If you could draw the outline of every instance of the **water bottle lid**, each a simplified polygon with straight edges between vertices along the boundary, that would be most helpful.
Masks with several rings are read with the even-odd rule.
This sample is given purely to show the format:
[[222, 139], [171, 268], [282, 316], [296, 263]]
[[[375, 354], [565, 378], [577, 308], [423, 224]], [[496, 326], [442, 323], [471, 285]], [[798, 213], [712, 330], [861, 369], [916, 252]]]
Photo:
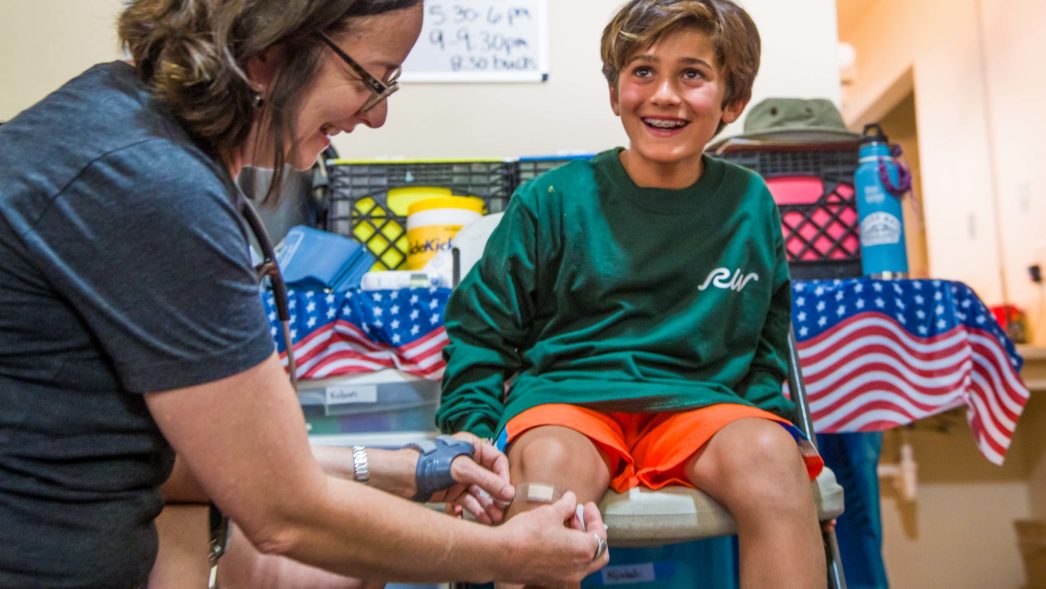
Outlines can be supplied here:
[[887, 137], [878, 123], [865, 124], [862, 134], [861, 144], [874, 143], [888, 143], [888, 139]]

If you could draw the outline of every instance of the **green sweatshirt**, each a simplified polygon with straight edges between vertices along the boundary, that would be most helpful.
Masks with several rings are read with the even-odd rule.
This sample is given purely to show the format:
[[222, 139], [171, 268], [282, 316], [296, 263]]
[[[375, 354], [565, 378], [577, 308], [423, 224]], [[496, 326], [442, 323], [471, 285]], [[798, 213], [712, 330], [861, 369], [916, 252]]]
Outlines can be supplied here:
[[778, 210], [762, 178], [744, 168], [705, 156], [703, 176], [690, 188], [673, 190], [638, 187], [625, 172], [616, 149], [598, 154], [593, 160], [573, 162], [526, 183], [517, 190], [479, 260], [452, 295], [445, 312], [448, 338], [442, 400], [435, 419], [443, 432], [467, 430], [481, 437], [493, 437], [515, 414], [544, 403], [580, 404], [604, 411], [649, 412], [686, 410], [721, 403], [753, 405], [790, 418], [794, 406], [781, 394], [787, 368], [787, 336], [790, 319], [790, 285]]

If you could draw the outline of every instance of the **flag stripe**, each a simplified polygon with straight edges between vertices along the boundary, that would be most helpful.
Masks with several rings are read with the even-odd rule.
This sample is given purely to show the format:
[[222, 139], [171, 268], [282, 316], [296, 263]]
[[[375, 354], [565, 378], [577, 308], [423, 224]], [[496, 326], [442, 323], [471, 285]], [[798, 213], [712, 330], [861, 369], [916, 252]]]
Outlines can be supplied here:
[[1001, 441], [997, 438], [1002, 436], [993, 426], [990, 419], [990, 414], [984, 405], [980, 395], [972, 394], [968, 396], [969, 401], [968, 406], [972, 408], [972, 414], [976, 415], [976, 420], [971, 423], [971, 429], [974, 431], [978, 446], [986, 457], [995, 456], [1003, 457], [1009, 445], [1008, 437]]
[[[974, 349], [977, 353], [978, 365], [987, 371], [992, 376], [993, 390], [999, 394], [1004, 402], [1015, 417], [1020, 413], [1031, 394], [1021, 380], [1019, 375], [1005, 358], [996, 341], [979, 334], [970, 336]], [[998, 368], [1003, 368], [1002, 373], [1005, 383], [999, 377]], [[1007, 395], [1001, 395], [1004, 390]]]
[[900, 327], [888, 317], [876, 312], [866, 312], [855, 316], [850, 320], [840, 323], [839, 327], [803, 342], [804, 361], [816, 362], [829, 355], [840, 345], [846, 345], [852, 338], [864, 335], [871, 335], [883, 337], [900, 347], [907, 353], [920, 354], [930, 354], [942, 349], [950, 348], [963, 338], [957, 331], [950, 331], [949, 335], [930, 338], [921, 338], [913, 335]]
[[916, 392], [913, 387], [903, 378], [885, 371], [870, 371], [856, 376], [845, 385], [813, 400], [809, 404], [814, 421], [823, 425], [822, 420], [836, 411], [842, 406], [875, 398], [878, 395], [887, 395], [903, 400], [903, 404], [912, 408], [913, 412], [920, 412], [925, 414], [940, 411], [941, 407], [950, 404], [957, 398], [961, 398], [964, 389], [960, 385], [950, 389], [940, 389], [934, 396]]
[[931, 371], [926, 369], [928, 362], [922, 362], [922, 367], [911, 357], [889, 348], [872, 345], [866, 353], [858, 349], [851, 355], [840, 358], [831, 371], [823, 370], [815, 377], [808, 379], [804, 368], [804, 378], [807, 382], [807, 386], [816, 390], [826, 390], [834, 385], [842, 386], [845, 381], [864, 371], [886, 371], [894, 373], [907, 380], [912, 386], [912, 391], [921, 390], [934, 394], [935, 389], [948, 388], [960, 383], [965, 375], [957, 372], [969, 358], [969, 350], [958, 349], [951, 355], [933, 363]]

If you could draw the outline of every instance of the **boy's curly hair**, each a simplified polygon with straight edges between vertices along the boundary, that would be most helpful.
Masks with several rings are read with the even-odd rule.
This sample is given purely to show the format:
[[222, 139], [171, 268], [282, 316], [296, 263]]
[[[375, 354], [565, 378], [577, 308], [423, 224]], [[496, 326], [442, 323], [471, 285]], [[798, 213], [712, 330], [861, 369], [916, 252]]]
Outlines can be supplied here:
[[723, 71], [726, 81], [726, 91], [722, 107], [739, 100], [746, 102], [751, 98], [752, 87], [759, 67], [761, 46], [760, 36], [754, 22], [745, 10], [730, 0], [629, 0], [603, 30], [601, 52], [604, 74], [611, 86], [616, 86], [621, 71], [636, 51], [650, 47], [667, 34], [686, 28], [693, 28], [709, 34], [715, 49], [717, 64]]

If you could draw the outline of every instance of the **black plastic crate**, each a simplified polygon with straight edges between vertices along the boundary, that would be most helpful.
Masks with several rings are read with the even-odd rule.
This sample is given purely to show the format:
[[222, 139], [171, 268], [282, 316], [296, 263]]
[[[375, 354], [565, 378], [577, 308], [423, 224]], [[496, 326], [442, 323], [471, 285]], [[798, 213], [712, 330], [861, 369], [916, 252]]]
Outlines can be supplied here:
[[587, 160], [592, 158], [593, 154], [579, 154], [575, 155], [545, 156], [522, 157], [518, 160], [517, 165], [518, 172], [517, 176], [519, 185], [524, 183], [546, 172], [576, 160]]
[[784, 238], [792, 277], [802, 279], [847, 278], [861, 276], [859, 228], [854, 187], [854, 175], [858, 162], [858, 144], [837, 146], [828, 147], [781, 146], [740, 149], [716, 155], [721, 158], [751, 169], [764, 177], [771, 189], [781, 213]]
[[423, 193], [428, 189], [434, 197], [442, 190], [458, 196], [474, 196], [484, 200], [487, 214], [503, 211], [516, 185], [516, 163], [510, 160], [373, 161], [331, 160], [328, 164], [330, 180], [330, 193], [327, 216], [327, 231], [353, 237], [367, 246], [377, 259], [374, 269], [398, 269], [407, 259], [406, 204], [419, 197], [407, 192]]

